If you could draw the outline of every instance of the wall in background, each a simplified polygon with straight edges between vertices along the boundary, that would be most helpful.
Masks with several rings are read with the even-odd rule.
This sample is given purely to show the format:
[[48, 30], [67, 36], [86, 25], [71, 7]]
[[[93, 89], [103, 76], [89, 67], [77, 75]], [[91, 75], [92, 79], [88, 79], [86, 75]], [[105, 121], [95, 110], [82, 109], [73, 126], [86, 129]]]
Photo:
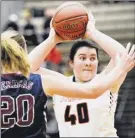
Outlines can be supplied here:
[[24, 5], [24, 1], [23, 0], [19, 1], [1, 1], [1, 31], [4, 25], [8, 19], [9, 15], [14, 13], [19, 15], [19, 12], [23, 9]]

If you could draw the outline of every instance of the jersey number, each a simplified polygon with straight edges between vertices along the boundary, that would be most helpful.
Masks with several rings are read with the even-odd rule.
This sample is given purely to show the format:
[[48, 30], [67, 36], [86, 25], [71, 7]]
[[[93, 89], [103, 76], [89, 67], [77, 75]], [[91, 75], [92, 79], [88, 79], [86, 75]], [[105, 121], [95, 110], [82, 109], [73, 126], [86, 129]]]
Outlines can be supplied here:
[[[21, 127], [24, 127], [29, 126], [33, 123], [34, 115], [34, 98], [31, 94], [28, 94], [24, 95], [20, 95], [16, 98], [16, 102], [11, 96], [1, 96], [1, 128], [3, 129], [7, 129], [14, 126], [15, 124]], [[16, 108], [16, 113], [15, 111]]]
[[[80, 103], [82, 104], [77, 104], [77, 110], [78, 122], [81, 123], [87, 123], [89, 120], [88, 110], [87, 107], [87, 103]], [[66, 108], [65, 112], [65, 116], [64, 116], [65, 118], [65, 122], [71, 121], [71, 125], [75, 125], [76, 123], [76, 121], [77, 119], [75, 114], [70, 114], [70, 111], [71, 107], [69, 104]]]

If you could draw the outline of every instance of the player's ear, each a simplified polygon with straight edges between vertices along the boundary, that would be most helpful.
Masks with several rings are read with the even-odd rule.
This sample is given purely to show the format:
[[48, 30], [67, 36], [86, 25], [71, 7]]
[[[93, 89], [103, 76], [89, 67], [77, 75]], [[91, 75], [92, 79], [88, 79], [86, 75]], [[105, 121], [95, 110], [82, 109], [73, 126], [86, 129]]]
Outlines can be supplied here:
[[72, 60], [69, 60], [68, 62], [70, 67], [71, 67], [73, 70], [74, 64]]

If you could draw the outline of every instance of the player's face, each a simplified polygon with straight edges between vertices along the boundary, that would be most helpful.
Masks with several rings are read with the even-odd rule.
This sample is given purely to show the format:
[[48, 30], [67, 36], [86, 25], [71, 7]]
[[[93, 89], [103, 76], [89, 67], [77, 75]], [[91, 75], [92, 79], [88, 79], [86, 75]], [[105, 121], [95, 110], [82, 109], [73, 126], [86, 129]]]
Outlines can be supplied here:
[[70, 62], [70, 64], [73, 69], [73, 70], [76, 80], [84, 82], [91, 80], [97, 73], [98, 61], [97, 56], [96, 49], [87, 47], [82, 47], [78, 49], [74, 57], [74, 61]]

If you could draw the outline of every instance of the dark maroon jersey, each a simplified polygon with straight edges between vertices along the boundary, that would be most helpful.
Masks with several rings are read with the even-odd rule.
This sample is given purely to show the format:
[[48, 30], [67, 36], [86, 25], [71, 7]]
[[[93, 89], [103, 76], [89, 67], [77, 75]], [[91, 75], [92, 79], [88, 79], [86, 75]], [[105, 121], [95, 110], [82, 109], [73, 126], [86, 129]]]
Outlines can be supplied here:
[[37, 74], [30, 74], [29, 78], [27, 78], [19, 74], [2, 74], [1, 77], [1, 137], [4, 138], [44, 138], [44, 134], [43, 133], [45, 130], [46, 122], [44, 110], [46, 107], [47, 97], [44, 92], [42, 87], [41, 76]]

